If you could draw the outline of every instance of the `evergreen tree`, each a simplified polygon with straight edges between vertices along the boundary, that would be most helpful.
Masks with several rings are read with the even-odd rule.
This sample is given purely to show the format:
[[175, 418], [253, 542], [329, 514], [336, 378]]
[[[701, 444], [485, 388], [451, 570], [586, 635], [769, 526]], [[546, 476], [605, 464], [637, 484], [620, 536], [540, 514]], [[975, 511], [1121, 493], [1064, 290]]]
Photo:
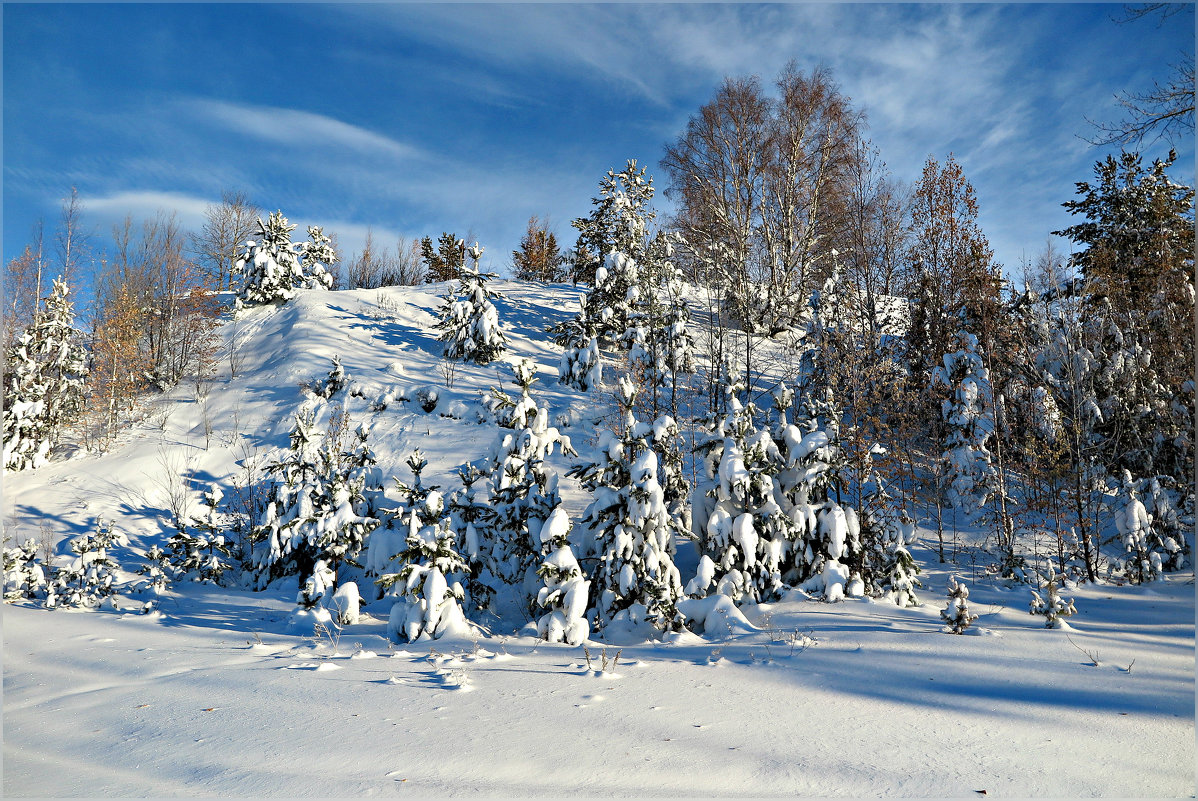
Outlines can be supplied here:
[[258, 219], [258, 237], [253, 240], [247, 240], [232, 272], [243, 275], [241, 293], [236, 302], [238, 310], [248, 305], [279, 303], [291, 300], [297, 290], [320, 287], [326, 289], [332, 287], [332, 277], [327, 268], [337, 259], [329, 240], [317, 226], [308, 228], [309, 242], [293, 243], [290, 236], [297, 226], [289, 223], [279, 210], [270, 214], [266, 222]]
[[332, 415], [328, 433], [319, 440], [313, 408], [307, 406], [296, 416], [288, 455], [268, 468], [275, 477], [274, 498], [268, 505], [262, 521], [255, 531], [255, 539], [267, 539], [270, 546], [259, 562], [262, 579], [295, 572], [309, 576], [317, 560], [324, 560], [333, 573], [332, 588], [336, 588], [338, 564], [343, 561], [351, 563], [363, 546], [366, 535], [380, 525], [367, 504], [364, 492], [368, 480], [373, 477], [373, 458], [366, 443], [366, 430], [358, 428], [356, 449], [345, 441], [348, 433], [346, 416], [339, 410]]
[[946, 496], [952, 506], [965, 514], [969, 520], [980, 511], [993, 488], [994, 471], [986, 444], [995, 431], [992, 393], [988, 370], [983, 366], [975, 336], [963, 331], [958, 333], [957, 350], [944, 356], [942, 365], [934, 371], [934, 381], [947, 388], [951, 394], [942, 404], [942, 416], [947, 428], [944, 453], [941, 458], [945, 465]]
[[557, 506], [546, 521], [540, 532], [542, 548], [549, 551], [537, 573], [544, 583], [537, 596], [537, 605], [550, 610], [538, 620], [538, 636], [549, 642], [565, 642], [571, 645], [578, 645], [586, 641], [590, 633], [590, 626], [585, 616], [587, 610], [590, 587], [569, 544], [570, 522], [565, 512]]
[[1071, 616], [1077, 612], [1072, 599], [1064, 599], [1059, 593], [1058, 582], [1063, 582], [1063, 578], [1059, 580], [1051, 568], [1045, 584], [1045, 597], [1041, 597], [1035, 590], [1031, 591], [1032, 599], [1029, 605], [1029, 613], [1043, 615], [1046, 619], [1045, 628], [1060, 628], [1064, 622], [1063, 618]]
[[29, 539], [15, 547], [3, 548], [4, 600], [7, 604], [27, 599], [37, 599], [46, 597], [48, 588], [46, 572], [37, 557], [35, 540]]
[[83, 408], [84, 378], [88, 373], [85, 350], [80, 342], [81, 334], [73, 327], [74, 317], [73, 306], [68, 299], [69, 289], [64, 281], [55, 279], [52, 291], [28, 328], [13, 344], [6, 356], [3, 424], [5, 469], [17, 470], [35, 467], [45, 462], [51, 448], [58, 440], [66, 427], [78, 417]]
[[556, 446], [563, 455], [576, 455], [569, 439], [556, 428], [548, 425], [548, 411], [539, 407], [531, 395], [531, 387], [536, 379], [536, 369], [532, 360], [523, 359], [512, 365], [514, 379], [521, 392], [520, 399], [512, 398], [493, 388], [490, 405], [501, 428], [500, 435], [491, 453], [490, 513], [487, 524], [491, 537], [491, 573], [506, 583], [523, 587], [530, 611], [536, 595], [535, 570], [541, 554], [539, 532], [544, 521], [559, 503], [556, 477], [545, 470], [544, 463]]
[[521, 240], [519, 250], [513, 251], [512, 256], [515, 278], [519, 280], [551, 283], [563, 280], [565, 276], [562, 269], [565, 263], [565, 258], [559, 250], [555, 235], [548, 229], [547, 225], [534, 216], [529, 218], [527, 230]]
[[489, 364], [505, 350], [507, 345], [492, 298], [499, 297], [498, 293], [487, 288], [486, 282], [496, 276], [491, 273], [480, 273], [478, 264], [482, 250], [476, 244], [467, 251], [473, 263], [473, 268], [462, 267], [459, 272], [460, 280], [457, 299], [447, 295], [436, 329], [444, 331], [438, 338], [445, 343], [444, 354], [447, 359], [471, 361], [481, 365]]
[[580, 391], [587, 392], [602, 386], [602, 365], [598, 342], [598, 329], [587, 315], [585, 301], [579, 315], [562, 322], [554, 341], [565, 349], [559, 361], [559, 382]]
[[[575, 219], [572, 224], [579, 232], [572, 272], [575, 283], [583, 281], [598, 288], [599, 282], [596, 274], [611, 252], [621, 253], [635, 262], [643, 252], [649, 225], [655, 217], [650, 205], [654, 192], [652, 177], [647, 176], [647, 167], [637, 168], [636, 160], [630, 159], [620, 173], [610, 169], [600, 182], [599, 196], [592, 199], [593, 210], [587, 217]], [[617, 336], [624, 331], [624, 326], [613, 329]]]
[[231, 566], [227, 560], [233, 551], [223, 536], [218, 507], [224, 497], [219, 485], [213, 485], [210, 490], [204, 493], [204, 516], [192, 520], [190, 531], [186, 527], [167, 541], [170, 549], [169, 561], [176, 576], [203, 583], [222, 584], [222, 577]]
[[127, 539], [124, 534], [114, 529], [112, 524], [97, 519], [95, 533], [86, 533], [71, 541], [70, 548], [75, 557], [68, 567], [55, 571], [46, 601], [47, 608], [56, 608], [60, 606], [87, 607], [98, 607], [105, 599], [115, 595], [119, 563], [108, 553], [115, 545], [128, 545]]
[[137, 591], [150, 593], [156, 596], [161, 595], [169, 586], [175, 571], [170, 560], [170, 555], [156, 544], [145, 551], [144, 555], [145, 563], [136, 570], [137, 574], [145, 576], [136, 586]]
[[457, 534], [451, 527], [451, 518], [445, 514], [443, 498], [439, 492], [421, 487], [420, 474], [426, 463], [417, 451], [407, 462], [417, 478], [415, 486], [406, 488], [404, 504], [399, 513], [408, 530], [404, 548], [393, 557], [400, 566], [398, 572], [385, 574], [377, 580], [378, 585], [398, 597], [391, 611], [388, 629], [390, 636], [415, 641], [422, 638], [436, 639], [449, 634], [465, 634], [469, 629], [461, 606], [466, 599], [462, 582], [468, 575], [468, 566], [458, 552]]
[[681, 579], [671, 557], [673, 536], [679, 524], [670, 520], [658, 479], [658, 458], [648, 443], [653, 428], [637, 421], [632, 411], [636, 390], [627, 378], [620, 378], [618, 399], [623, 420], [622, 433], [603, 431], [598, 445], [604, 461], [575, 467], [571, 471], [594, 496], [583, 518], [596, 537], [599, 562], [592, 579], [592, 602], [600, 629], [620, 620], [635, 624], [646, 621], [663, 631], [675, 630], [683, 624], [675, 605], [682, 595]]
[[453, 233], [445, 232], [439, 238], [435, 251], [430, 237], [424, 237], [421, 241], [421, 256], [426, 266], [425, 283], [433, 283], [456, 280], [460, 277], [460, 271], [465, 267], [466, 247], [464, 241], [459, 239]]
[[471, 462], [457, 470], [462, 486], [450, 494], [447, 507], [450, 515], [452, 528], [461, 533], [462, 553], [467, 565], [467, 578], [466, 591], [468, 610], [484, 610], [490, 607], [492, 596], [500, 581], [490, 572], [489, 549], [493, 537], [489, 524], [490, 506], [478, 498], [475, 485], [488, 475]]
[[950, 577], [948, 588], [948, 602], [946, 608], [941, 611], [941, 616], [952, 634], [962, 634], [972, 623], [978, 619], [978, 615], [971, 613], [968, 604], [969, 591], [966, 585], [957, 581], [956, 577]]

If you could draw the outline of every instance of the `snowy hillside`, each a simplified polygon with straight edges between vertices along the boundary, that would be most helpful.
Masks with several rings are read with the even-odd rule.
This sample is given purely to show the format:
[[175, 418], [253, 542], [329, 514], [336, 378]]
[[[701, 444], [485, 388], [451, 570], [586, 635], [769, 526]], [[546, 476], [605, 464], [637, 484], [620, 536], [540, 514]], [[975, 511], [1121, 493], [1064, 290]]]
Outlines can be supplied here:
[[[4, 606], [4, 797], [223, 795], [354, 796], [370, 794], [552, 796], [616, 795], [765, 796], [1192, 796], [1194, 789], [1194, 572], [1189, 569], [1143, 585], [1087, 584], [1065, 590], [1077, 610], [1060, 629], [1029, 613], [1030, 587], [994, 578], [978, 534], [965, 533], [946, 565], [937, 561], [935, 533], [921, 520], [909, 549], [921, 571], [915, 608], [858, 596], [831, 603], [791, 589], [776, 603], [708, 604], [705, 629], [648, 637], [645, 628], [612, 626], [580, 647], [538, 639], [532, 615], [503, 597], [470, 633], [408, 643], [389, 635], [392, 604], [359, 577], [365, 602], [358, 622], [322, 632], [296, 625], [297, 577], [278, 579], [261, 592], [179, 580], [148, 608], [148, 596], [125, 590], [97, 610], [47, 609], [27, 601]], [[428, 461], [423, 482], [456, 489], [458, 468], [490, 453], [503, 433], [481, 399], [494, 387], [518, 397], [511, 364], [528, 357], [539, 371], [531, 393], [579, 454], [555, 452], [546, 459], [576, 533], [591, 497], [566, 470], [599, 458], [602, 431], [613, 416], [614, 369], [604, 391], [580, 392], [557, 382], [560, 349], [544, 333], [577, 313], [582, 289], [497, 280], [497, 309], [509, 349], [490, 366], [445, 362], [434, 326], [446, 285], [329, 292], [305, 291], [283, 306], [246, 309], [220, 329], [224, 348], [215, 378], [200, 386], [185, 381], [163, 397], [103, 455], [83, 454], [4, 477], [5, 537], [18, 542], [52, 536], [58, 562], [70, 562], [69, 541], [107, 520], [128, 540], [111, 550], [122, 581], [135, 582], [144, 552], [173, 535], [172, 512], [201, 516], [202, 493], [219, 483], [228, 502], [285, 455], [300, 406], [308, 403], [322, 432], [338, 406], [366, 430], [391, 503], [412, 475], [404, 463], [417, 448]], [[974, 622], [962, 637], [947, 633], [941, 614], [952, 579], [967, 583]], [[681, 540], [674, 561], [685, 585], [700, 567], [694, 543]], [[337, 356], [348, 382], [334, 403], [316, 393], [332, 368]]]

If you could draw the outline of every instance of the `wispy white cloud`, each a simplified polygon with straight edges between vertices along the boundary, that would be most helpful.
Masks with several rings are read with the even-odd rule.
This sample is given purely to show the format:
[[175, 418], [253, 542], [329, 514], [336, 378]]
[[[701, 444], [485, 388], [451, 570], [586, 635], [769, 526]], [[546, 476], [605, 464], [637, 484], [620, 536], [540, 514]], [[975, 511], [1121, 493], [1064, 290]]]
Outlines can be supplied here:
[[199, 117], [224, 128], [257, 139], [296, 147], [321, 148], [330, 146], [347, 148], [361, 154], [403, 159], [415, 159], [423, 157], [423, 152], [418, 148], [359, 126], [323, 115], [303, 110], [266, 106], [243, 104], [211, 99], [191, 99], [182, 104]]
[[197, 230], [203, 224], [205, 211], [210, 203], [219, 202], [219, 198], [214, 200], [184, 193], [150, 190], [131, 190], [100, 196], [81, 195], [82, 207], [89, 216], [105, 222], [117, 222], [130, 215], [134, 220], [154, 218], [160, 213], [175, 214], [178, 221], [184, 229]]

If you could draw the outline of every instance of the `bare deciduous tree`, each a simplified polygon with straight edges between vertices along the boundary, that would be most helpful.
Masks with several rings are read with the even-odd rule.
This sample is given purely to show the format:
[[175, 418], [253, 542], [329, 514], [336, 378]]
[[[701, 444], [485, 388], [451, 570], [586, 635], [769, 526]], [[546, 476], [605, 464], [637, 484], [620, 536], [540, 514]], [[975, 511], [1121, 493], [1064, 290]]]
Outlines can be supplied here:
[[251, 202], [242, 191], [225, 190], [220, 203], [207, 205], [204, 213], [205, 221], [200, 231], [190, 236], [190, 249], [206, 277], [207, 286], [216, 291], [226, 291], [232, 288], [233, 275], [232, 268], [245, 241], [254, 234], [258, 217], [262, 215], [262, 210]]

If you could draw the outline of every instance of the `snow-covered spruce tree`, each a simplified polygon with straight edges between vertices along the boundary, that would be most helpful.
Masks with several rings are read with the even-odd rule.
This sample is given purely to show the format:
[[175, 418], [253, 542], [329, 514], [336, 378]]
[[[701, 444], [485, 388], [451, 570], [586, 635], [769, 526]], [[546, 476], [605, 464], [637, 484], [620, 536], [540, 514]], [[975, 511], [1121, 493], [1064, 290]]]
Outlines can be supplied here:
[[223, 499], [223, 491], [215, 484], [203, 494], [204, 508], [202, 516], [192, 519], [190, 525], [167, 540], [170, 551], [169, 561], [177, 578], [220, 585], [224, 575], [232, 566], [228, 560], [232, 554], [232, 549], [221, 532], [223, 528], [218, 507]]
[[971, 613], [968, 604], [969, 591], [966, 585], [957, 581], [956, 577], [950, 577], [947, 596], [948, 602], [945, 609], [941, 610], [941, 616], [947, 625], [949, 631], [954, 634], [962, 634], [972, 623], [978, 619], [978, 615]]
[[860, 524], [863, 555], [861, 573], [866, 593], [872, 596], [887, 596], [900, 606], [919, 606], [914, 590], [922, 585], [916, 576], [921, 572], [906, 546], [913, 537], [915, 522], [904, 509], [896, 509], [893, 497], [889, 493], [881, 476], [874, 474], [864, 494]]
[[537, 606], [550, 610], [538, 620], [538, 636], [549, 642], [565, 642], [571, 645], [578, 645], [586, 641], [590, 633], [590, 625], [585, 616], [588, 606], [590, 587], [569, 544], [568, 536], [571, 525], [567, 515], [561, 507], [556, 507], [540, 530], [542, 548], [549, 551], [537, 573], [544, 583], [537, 596]]
[[[653, 178], [647, 175], [647, 168], [637, 168], [636, 161], [630, 159], [620, 173], [610, 169], [600, 181], [598, 197], [592, 199], [592, 211], [588, 216], [574, 220], [571, 225], [580, 232], [574, 249], [575, 257], [572, 273], [575, 283], [586, 282], [597, 288], [599, 283], [595, 275], [612, 252], [621, 253], [634, 260], [638, 260], [644, 249], [649, 226], [656, 215], [650, 205], [654, 193]], [[618, 337], [626, 329], [626, 320], [619, 319], [609, 332]], [[600, 303], [592, 308], [603, 308]]]
[[170, 561], [170, 554], [155, 543], [144, 552], [145, 563], [136, 570], [137, 574], [145, 577], [137, 582], [135, 586], [136, 591], [159, 596], [168, 588], [176, 571]]
[[469, 361], [483, 365], [493, 362], [507, 347], [506, 338], [501, 328], [497, 311], [492, 300], [500, 295], [485, 285], [496, 276], [492, 273], [481, 273], [479, 267], [482, 249], [476, 244], [466, 251], [473, 263], [473, 267], [463, 267], [460, 272], [460, 282], [456, 296], [446, 296], [436, 328], [442, 331], [438, 339], [445, 342], [444, 356], [448, 359]]
[[334, 355], [332, 362], [332, 367], [325, 379], [315, 381], [312, 388], [315, 395], [329, 400], [338, 392], [345, 388], [348, 380], [339, 355]]
[[302, 287], [332, 289], [335, 279], [331, 271], [338, 258], [330, 237], [323, 232], [322, 227], [310, 225], [307, 229], [308, 240], [299, 245], [299, 255], [303, 274]]
[[962, 331], [957, 334], [958, 350], [943, 357], [942, 364], [934, 370], [933, 381], [947, 389], [950, 394], [942, 403], [942, 417], [947, 427], [944, 453], [941, 458], [945, 466], [946, 499], [970, 521], [981, 511], [992, 489], [994, 470], [986, 444], [995, 429], [992, 393], [988, 371], [983, 365], [975, 335]]
[[97, 519], [95, 533], [86, 533], [71, 541], [70, 548], [75, 557], [70, 565], [55, 572], [46, 601], [47, 608], [56, 608], [62, 606], [85, 607], [97, 607], [116, 592], [116, 581], [119, 564], [108, 552], [114, 545], [128, 545], [127, 539], [124, 534], [114, 529], [112, 524]]
[[37, 556], [37, 547], [34, 539], [29, 539], [17, 546], [3, 549], [4, 593], [4, 602], [13, 603], [26, 599], [37, 599], [46, 597], [48, 585], [45, 571]]
[[1049, 572], [1045, 585], [1045, 595], [1043, 599], [1036, 590], [1031, 591], [1032, 599], [1029, 605], [1029, 614], [1042, 615], [1046, 618], [1045, 628], [1059, 628], [1064, 623], [1063, 619], [1076, 613], [1073, 599], [1065, 599], [1059, 593], [1058, 582], [1063, 582], [1063, 578], [1058, 579], [1050, 565]]
[[314, 410], [306, 405], [296, 416], [289, 450], [283, 459], [268, 468], [275, 479], [274, 498], [268, 505], [262, 521], [255, 530], [255, 539], [268, 541], [268, 548], [259, 560], [260, 582], [293, 573], [309, 576], [317, 559], [323, 559], [332, 571], [334, 589], [339, 562], [353, 560], [361, 549], [366, 535], [379, 525], [379, 520], [368, 513], [364, 491], [370, 471], [369, 464], [359, 464], [371, 459], [362, 428], [358, 433], [358, 448], [347, 450], [347, 420], [343, 411], [337, 409], [331, 417], [328, 431], [320, 441]]
[[31, 334], [25, 331], [13, 344], [6, 356], [3, 420], [3, 460], [5, 470], [22, 470], [44, 465], [50, 449], [50, 432], [44, 423], [45, 389], [37, 363], [31, 353], [33, 342]]
[[560, 327], [552, 330], [557, 332], [554, 342], [565, 349], [559, 361], [559, 382], [583, 392], [587, 392], [602, 385], [602, 365], [598, 341], [598, 327], [588, 318], [584, 302], [583, 307], [578, 315], [563, 322]]
[[488, 521], [490, 517], [490, 506], [479, 499], [475, 485], [488, 476], [475, 463], [467, 463], [457, 471], [462, 486], [450, 493], [447, 505], [453, 530], [461, 533], [462, 553], [468, 568], [466, 585], [467, 611], [488, 609], [499, 581], [490, 571], [489, 547], [492, 540]]
[[646, 621], [663, 631], [677, 630], [683, 623], [675, 605], [682, 596], [681, 579], [672, 559], [672, 539], [679, 523], [670, 520], [658, 479], [658, 458], [649, 444], [652, 426], [638, 422], [632, 412], [637, 390], [625, 376], [618, 381], [617, 399], [623, 419], [621, 432], [602, 431], [598, 446], [602, 462], [576, 466], [570, 471], [594, 497], [583, 518], [597, 540], [598, 564], [593, 574], [591, 595], [597, 628], [603, 628], [621, 620], [633, 625]]
[[86, 352], [81, 343], [81, 334], [73, 327], [74, 313], [67, 284], [56, 278], [51, 293], [33, 323], [14, 343], [6, 357], [3, 426], [4, 469], [18, 470], [35, 467], [43, 463], [65, 427], [78, 416], [83, 406], [84, 378], [88, 373]]
[[1159, 546], [1156, 550], [1161, 556], [1163, 570], [1169, 572], [1183, 569], [1187, 564], [1190, 551], [1183, 527], [1182, 518], [1174, 504], [1171, 496], [1173, 491], [1166, 489], [1163, 483], [1171, 480], [1167, 477], [1154, 477], [1145, 480], [1140, 487], [1140, 496], [1153, 522], [1153, 529], [1159, 539]]
[[[768, 431], [757, 430], [752, 421], [755, 406], [743, 405], [737, 396], [745, 387], [737, 382], [726, 389], [728, 413], [710, 420], [709, 430], [696, 449], [703, 459], [705, 477], [696, 486], [692, 495], [692, 530], [699, 543], [701, 555], [708, 557], [716, 568], [713, 576], [718, 592], [729, 595], [738, 602], [744, 598], [756, 602], [773, 599], [781, 591], [784, 553], [793, 537], [793, 523], [780, 506], [775, 477], [782, 465], [778, 451]], [[695, 586], [695, 592], [705, 594], [708, 588]]]
[[1139, 482], [1134, 481], [1129, 471], [1123, 469], [1121, 478], [1116, 488], [1116, 507], [1114, 519], [1120, 541], [1124, 548], [1123, 572], [1128, 581], [1135, 584], [1145, 583], [1156, 579], [1163, 570], [1163, 540], [1155, 530], [1153, 517], [1149, 514], [1139, 496]]
[[468, 566], [458, 551], [457, 536], [445, 511], [442, 494], [433, 489], [424, 489], [419, 475], [426, 463], [417, 451], [407, 462], [416, 476], [415, 486], [400, 485], [405, 491], [404, 504], [398, 512], [399, 518], [408, 527], [404, 548], [392, 558], [399, 567], [398, 571], [380, 576], [375, 583], [397, 599], [391, 610], [388, 632], [391, 637], [415, 641], [422, 638], [436, 639], [448, 634], [465, 634], [469, 629], [462, 608], [466, 596], [462, 583], [467, 577]]
[[541, 556], [539, 530], [544, 521], [558, 504], [556, 477], [548, 474], [543, 464], [556, 447], [562, 455], [575, 455], [570, 439], [548, 423], [549, 410], [540, 408], [531, 395], [531, 387], [536, 379], [536, 366], [530, 359], [522, 359], [512, 366], [514, 379], [521, 392], [520, 398], [513, 398], [495, 388], [488, 403], [501, 429], [489, 459], [492, 473], [490, 487], [490, 515], [486, 522], [491, 538], [490, 559], [491, 573], [506, 583], [523, 587], [529, 611], [533, 611], [538, 585], [535, 572]]
[[299, 289], [321, 287], [327, 289], [332, 286], [332, 277], [326, 267], [336, 260], [328, 239], [319, 228], [309, 228], [309, 241], [305, 243], [293, 243], [290, 237], [296, 226], [289, 223], [279, 210], [270, 214], [266, 223], [258, 218], [258, 238], [246, 242], [233, 270], [243, 276], [241, 291], [236, 303], [238, 309], [251, 305], [283, 302], [292, 298]]
[[835, 416], [822, 424], [823, 414], [812, 403], [799, 410], [795, 423], [787, 423], [788, 411], [795, 395], [781, 386], [774, 394], [776, 420], [772, 430], [772, 442], [777, 452], [774, 482], [774, 503], [782, 509], [784, 524], [778, 528], [781, 543], [779, 565], [784, 583], [833, 601], [862, 590], [860, 576], [852, 576], [850, 566], [862, 563], [860, 524], [855, 507], [833, 500], [842, 495], [841, 467], [843, 459], [836, 434]]

